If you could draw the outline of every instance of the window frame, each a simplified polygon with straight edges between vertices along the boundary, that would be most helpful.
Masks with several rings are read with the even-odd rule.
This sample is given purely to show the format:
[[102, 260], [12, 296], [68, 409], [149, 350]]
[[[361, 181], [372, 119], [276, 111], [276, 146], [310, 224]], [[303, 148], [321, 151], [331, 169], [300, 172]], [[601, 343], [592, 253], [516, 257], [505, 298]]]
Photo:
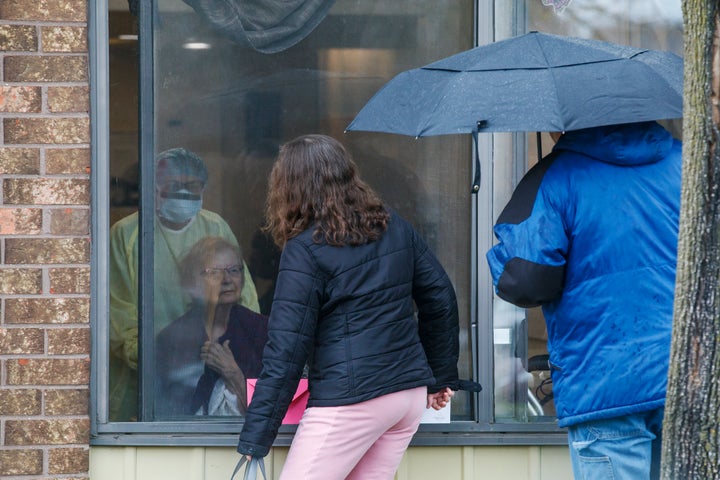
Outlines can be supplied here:
[[[108, 372], [101, 366], [109, 363], [108, 330], [109, 303], [108, 272], [109, 238], [109, 195], [106, 186], [109, 181], [109, 93], [108, 4], [102, 0], [90, 0], [89, 18], [92, 138], [92, 234], [93, 242], [91, 270], [93, 363], [102, 367], [91, 369], [91, 445], [165, 446], [170, 445], [199, 446], [235, 446], [241, 421], [211, 420], [200, 422], [108, 422]], [[470, 327], [473, 373], [485, 390], [473, 396], [474, 420], [455, 421], [449, 424], [422, 424], [411, 444], [420, 446], [477, 445], [566, 445], [566, 433], [554, 423], [499, 423], [494, 421], [493, 312], [493, 289], [489, 272], [484, 267], [485, 253], [494, 243], [492, 226], [494, 218], [493, 158], [502, 152], [493, 135], [480, 135], [472, 153], [479, 154], [484, 181], [478, 194], [473, 196], [471, 212], [471, 310]], [[154, 173], [153, 114], [154, 82], [141, 81], [139, 86], [140, 100], [139, 144], [141, 205], [140, 210], [140, 283], [153, 285], [153, 262], [142, 262], [143, 252], [153, 258]], [[490, 43], [498, 33], [494, 20], [497, 4], [502, 5], [502, 0], [474, 0], [474, 45]], [[152, 2], [140, 2], [139, 46], [144, 55], [140, 59], [140, 79], [152, 78], [153, 67]], [[153, 363], [154, 349], [153, 335], [140, 335], [139, 361], [146, 365]], [[153, 318], [152, 289], [140, 289], [140, 318]], [[282, 446], [291, 444], [296, 426], [282, 425], [274, 445]], [[520, 14], [512, 20], [511, 35], [524, 31], [524, 20]], [[153, 392], [153, 375], [142, 375], [142, 368], [138, 375], [143, 388]], [[521, 152], [525, 135], [516, 135], [513, 141], [513, 156]], [[140, 329], [152, 329], [152, 322], [140, 321]], [[517, 10], [523, 10], [524, 0], [516, 0]]]

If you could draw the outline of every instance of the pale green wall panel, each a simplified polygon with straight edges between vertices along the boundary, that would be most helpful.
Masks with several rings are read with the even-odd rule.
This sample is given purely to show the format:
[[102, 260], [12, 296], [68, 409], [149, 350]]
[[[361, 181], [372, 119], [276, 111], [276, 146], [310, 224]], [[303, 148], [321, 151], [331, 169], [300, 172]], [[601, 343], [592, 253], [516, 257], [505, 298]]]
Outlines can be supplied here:
[[398, 470], [396, 477], [397, 480], [413, 480], [421, 478], [447, 479], [454, 478], [463, 478], [461, 474], [463, 470], [462, 461], [462, 447], [411, 447], [405, 455]]
[[205, 453], [204, 478], [213, 479], [229, 479], [229, 472], [232, 472], [238, 459], [237, 453], [233, 449], [225, 448], [206, 448]]
[[[396, 480], [435, 480], [439, 478], [451, 480], [573, 480], [567, 447], [513, 446], [451, 446], [445, 447], [411, 447], [404, 457], [396, 475]], [[170, 447], [92, 447], [90, 453], [90, 479], [95, 480], [171, 480], [183, 479], [204, 480], [228, 480], [239, 457], [234, 448]], [[268, 479], [277, 479], [287, 454], [287, 448], [275, 448], [266, 459]]]
[[565, 447], [540, 447], [542, 452], [540, 470], [542, 479], [569, 480], [573, 480], [572, 467], [568, 449]]
[[90, 452], [90, 479], [115, 480], [133, 480], [137, 478], [136, 472], [137, 456], [137, 448], [133, 447], [115, 447], [111, 448], [97, 447], [91, 447]]
[[540, 477], [534, 475], [537, 467], [532, 460], [534, 459], [534, 450], [538, 447], [516, 447], [492, 446], [492, 447], [473, 448], [473, 460], [475, 473], [477, 478], [485, 480], [500, 480], [519, 479], [535, 480]]
[[138, 479], [176, 479], [180, 478], [191, 479], [199, 479], [204, 478], [204, 448], [198, 447], [175, 448], [171, 447], [137, 448]]

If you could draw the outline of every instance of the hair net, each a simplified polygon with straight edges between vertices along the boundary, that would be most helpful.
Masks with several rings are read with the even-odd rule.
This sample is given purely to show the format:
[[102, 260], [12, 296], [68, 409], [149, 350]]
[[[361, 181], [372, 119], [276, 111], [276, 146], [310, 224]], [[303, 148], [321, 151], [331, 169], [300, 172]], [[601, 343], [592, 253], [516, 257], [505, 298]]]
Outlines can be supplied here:
[[168, 175], [179, 176], [196, 176], [206, 185], [208, 178], [208, 172], [204, 162], [198, 155], [191, 151], [181, 148], [173, 148], [159, 153], [156, 158], [156, 181], [159, 182], [161, 178]]

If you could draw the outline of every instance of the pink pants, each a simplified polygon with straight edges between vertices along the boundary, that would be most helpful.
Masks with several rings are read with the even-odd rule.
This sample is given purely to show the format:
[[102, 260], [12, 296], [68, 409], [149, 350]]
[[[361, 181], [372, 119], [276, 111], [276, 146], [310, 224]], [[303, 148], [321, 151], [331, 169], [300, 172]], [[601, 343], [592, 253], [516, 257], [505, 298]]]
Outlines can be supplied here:
[[426, 406], [427, 390], [424, 386], [386, 395], [356, 404], [334, 407], [313, 407], [306, 410], [301, 420], [279, 480], [339, 480], [343, 479], [366, 480], [389, 480], [393, 478], [404, 453], [418, 427]]

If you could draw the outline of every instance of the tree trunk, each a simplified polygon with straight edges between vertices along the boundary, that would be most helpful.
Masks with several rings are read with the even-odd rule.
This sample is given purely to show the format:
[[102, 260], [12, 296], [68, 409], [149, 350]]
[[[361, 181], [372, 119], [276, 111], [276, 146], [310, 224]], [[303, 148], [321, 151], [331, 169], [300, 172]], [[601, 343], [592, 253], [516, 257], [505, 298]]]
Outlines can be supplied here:
[[683, 0], [684, 36], [684, 99], [682, 200], [674, 313], [674, 325], [666, 409], [664, 422], [661, 472], [663, 480], [720, 479], [720, 307], [720, 48], [718, 28], [720, 22], [718, 0]]

